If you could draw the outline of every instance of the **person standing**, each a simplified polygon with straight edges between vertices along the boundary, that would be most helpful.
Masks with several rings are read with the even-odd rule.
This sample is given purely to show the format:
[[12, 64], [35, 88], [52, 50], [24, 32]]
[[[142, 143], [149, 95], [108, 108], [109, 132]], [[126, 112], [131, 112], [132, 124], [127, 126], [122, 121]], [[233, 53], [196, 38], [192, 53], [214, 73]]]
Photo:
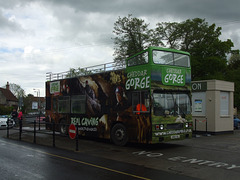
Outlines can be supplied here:
[[14, 120], [16, 126], [18, 122], [17, 123], [18, 115], [18, 111], [17, 113], [16, 109], [13, 109], [13, 110], [11, 114], [13, 120]]
[[23, 118], [22, 112], [23, 111], [19, 110], [18, 115], [18, 119], [20, 127], [22, 126], [22, 116]]
[[19, 121], [22, 120], [22, 115], [23, 117], [22, 113], [21, 109], [20, 111], [19, 109], [18, 115], [18, 119]]

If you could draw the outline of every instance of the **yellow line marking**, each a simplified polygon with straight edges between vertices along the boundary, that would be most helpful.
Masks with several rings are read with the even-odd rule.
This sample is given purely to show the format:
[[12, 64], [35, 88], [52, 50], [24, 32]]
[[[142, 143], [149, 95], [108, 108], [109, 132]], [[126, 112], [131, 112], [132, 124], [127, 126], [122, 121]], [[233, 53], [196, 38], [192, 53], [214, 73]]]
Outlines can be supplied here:
[[105, 167], [99, 165], [91, 164], [93, 163], [88, 163], [86, 162], [73, 159], [62, 156], [57, 155], [45, 152], [41, 152], [46, 154], [48, 155], [63, 159], [79, 163], [90, 166], [95, 167], [101, 169], [102, 169], [113, 172], [120, 174], [121, 174], [134, 177], [139, 179], [150, 180], [150, 179], [142, 177], [128, 173], [120, 171]]
[[146, 180], [151, 180], [148, 178], [143, 177], [128, 173], [116, 170], [102, 166], [93, 164], [78, 160], [69, 158], [67, 157], [62, 156], [46, 152], [39, 150], [37, 150], [27, 147], [15, 144], [4, 141], [1, 141], [12, 145], [18, 146], [22, 146], [20, 147], [31, 150], [37, 152], [51, 156], [63, 159], [70, 161], [75, 162], [89, 166], [105, 170], [113, 172], [120, 174], [127, 175], [125, 176], [130, 176], [136, 178]]

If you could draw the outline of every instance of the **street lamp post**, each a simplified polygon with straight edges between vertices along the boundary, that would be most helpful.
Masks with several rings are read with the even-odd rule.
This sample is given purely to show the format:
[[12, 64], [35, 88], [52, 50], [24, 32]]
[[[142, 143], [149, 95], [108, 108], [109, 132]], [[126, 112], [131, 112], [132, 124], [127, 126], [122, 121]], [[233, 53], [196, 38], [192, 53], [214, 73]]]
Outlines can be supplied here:
[[40, 129], [40, 115], [41, 111], [40, 104], [40, 89], [32, 89], [36, 92], [37, 92], [38, 102], [38, 106], [39, 116], [39, 120], [38, 118], [39, 122], [39, 131]]

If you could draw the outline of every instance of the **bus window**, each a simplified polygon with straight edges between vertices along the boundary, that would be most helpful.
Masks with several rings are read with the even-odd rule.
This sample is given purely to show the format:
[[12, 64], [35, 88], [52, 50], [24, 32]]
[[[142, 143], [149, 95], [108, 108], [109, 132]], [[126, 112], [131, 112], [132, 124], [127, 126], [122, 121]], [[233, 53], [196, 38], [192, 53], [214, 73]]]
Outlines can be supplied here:
[[86, 96], [84, 95], [74, 95], [76, 96], [72, 96], [71, 99], [71, 113], [75, 113], [84, 114], [86, 111]]
[[46, 97], [46, 110], [51, 110], [51, 97]]
[[140, 103], [140, 92], [134, 92], [132, 95], [132, 103], [133, 111], [137, 111], [136, 110], [137, 105]]
[[62, 96], [64, 97], [59, 97], [58, 102], [58, 112], [61, 113], [70, 113], [70, 97], [68, 96]]
[[189, 56], [182, 54], [174, 53], [174, 60], [175, 64], [173, 65], [180, 66], [189, 67], [190, 65], [190, 61]]
[[128, 66], [131, 67], [129, 66], [134, 66], [138, 65], [147, 64], [148, 62], [148, 53], [146, 52], [141, 54], [140, 54], [136, 56], [135, 56], [132, 58], [128, 60]]
[[156, 64], [170, 65], [186, 67], [190, 67], [190, 60], [188, 55], [177, 53], [172, 52], [160, 51], [154, 50], [153, 53], [153, 62]]
[[191, 112], [191, 107], [190, 100], [188, 94], [182, 93], [155, 93], [153, 94], [154, 102], [153, 108], [154, 112], [154, 115], [158, 116], [175, 115], [173, 116], [180, 115], [183, 117], [187, 114], [190, 114]]
[[173, 54], [172, 52], [158, 51], [153, 51], [153, 62], [157, 64], [163, 64], [170, 65], [174, 65], [173, 60]]
[[132, 102], [133, 112], [135, 112], [137, 114], [149, 112], [150, 102], [150, 97], [148, 92], [134, 92], [132, 95]]
[[53, 111], [57, 112], [58, 108], [57, 107], [57, 98], [53, 98]]

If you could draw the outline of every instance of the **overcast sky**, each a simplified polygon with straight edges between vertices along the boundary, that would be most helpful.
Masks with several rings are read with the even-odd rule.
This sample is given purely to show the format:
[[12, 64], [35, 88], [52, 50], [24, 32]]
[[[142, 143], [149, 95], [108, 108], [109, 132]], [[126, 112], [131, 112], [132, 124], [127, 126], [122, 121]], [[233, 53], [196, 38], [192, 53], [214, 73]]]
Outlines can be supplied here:
[[6, 86], [6, 82], [18, 84], [25, 90], [26, 94], [38, 95], [32, 89], [40, 89], [41, 96], [45, 96], [45, 89], [46, 72], [52, 72], [54, 73], [66, 71], [72, 68], [84, 67], [113, 61], [113, 40], [111, 40], [114, 23], [119, 17], [124, 17], [130, 14], [138, 18], [144, 19], [146, 23], [150, 23], [150, 27], [154, 29], [157, 22], [178, 22], [196, 18], [205, 18], [209, 24], [214, 23], [222, 28], [221, 40], [231, 39], [234, 43], [235, 47], [232, 49], [240, 49], [240, 0], [20, 0], [0, 0], [0, 87]]

